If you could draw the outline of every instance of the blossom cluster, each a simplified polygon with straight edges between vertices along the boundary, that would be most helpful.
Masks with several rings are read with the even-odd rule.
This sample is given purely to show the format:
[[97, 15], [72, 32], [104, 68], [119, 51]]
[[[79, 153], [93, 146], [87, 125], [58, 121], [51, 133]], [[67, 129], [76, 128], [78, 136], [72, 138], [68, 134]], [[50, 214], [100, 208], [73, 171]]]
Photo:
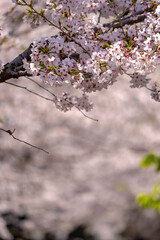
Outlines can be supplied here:
[[[25, 6], [28, 8], [25, 20], [32, 24], [38, 25], [45, 22], [51, 26], [59, 30], [59, 35], [50, 37], [44, 37], [39, 40], [34, 41], [32, 48], [31, 61], [24, 60], [24, 67], [31, 75], [39, 75], [42, 80], [55, 87], [61, 86], [67, 84], [72, 88], [80, 90], [82, 94], [82, 97], [72, 96], [68, 93], [62, 93], [62, 97], [57, 97], [55, 104], [57, 108], [63, 111], [70, 110], [73, 106], [83, 110], [90, 111], [93, 105], [89, 101], [87, 94], [104, 89], [106, 89], [117, 81], [117, 77], [121, 74], [129, 74], [131, 79], [131, 87], [145, 87], [149, 84], [150, 80], [147, 75], [154, 71], [160, 63], [160, 0], [148, 0], [144, 1], [140, 0], [81, 0], [47, 0], [45, 9], [38, 11], [33, 7], [33, 0], [28, 3], [24, 0], [11, 0], [19, 5]], [[114, 22], [120, 23], [116, 28], [111, 24], [101, 24], [101, 17], [106, 18], [114, 17]], [[160, 101], [157, 85], [154, 85], [151, 92], [151, 97], [157, 101]], [[136, 21], [142, 11], [145, 16], [142, 22]], [[127, 18], [134, 22], [122, 25], [122, 20]]]

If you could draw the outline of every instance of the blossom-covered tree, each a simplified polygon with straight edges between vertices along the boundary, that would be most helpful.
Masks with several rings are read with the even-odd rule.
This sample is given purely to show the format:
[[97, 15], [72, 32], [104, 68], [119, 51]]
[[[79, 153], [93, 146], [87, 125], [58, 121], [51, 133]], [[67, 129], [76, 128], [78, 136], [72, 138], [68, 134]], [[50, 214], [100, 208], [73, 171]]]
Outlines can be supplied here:
[[58, 34], [55, 36], [41, 38], [36, 40], [21, 54], [11, 62], [4, 65], [1, 60], [0, 65], [0, 81], [1, 83], [11, 78], [18, 78], [22, 76], [39, 76], [43, 82], [50, 84], [53, 87], [60, 87], [67, 83], [72, 88], [77, 89], [77, 95], [72, 96], [69, 92], [62, 92], [62, 96], [53, 96], [53, 102], [58, 109], [62, 111], [67, 111], [75, 107], [81, 110], [91, 111], [93, 105], [88, 97], [90, 93], [107, 89], [116, 82], [119, 75], [126, 74], [130, 76], [130, 86], [133, 88], [139, 88], [146, 87], [150, 92], [153, 99], [160, 102], [160, 92], [158, 83], [151, 83], [148, 74], [153, 73], [160, 63], [160, 0], [148, 0], [144, 1], [140, 0], [46, 0], [46, 7], [38, 11], [34, 4], [35, 0], [12, 0], [12, 2], [25, 8], [26, 12], [24, 20], [30, 23], [33, 28], [45, 23], [51, 27], [58, 29]]

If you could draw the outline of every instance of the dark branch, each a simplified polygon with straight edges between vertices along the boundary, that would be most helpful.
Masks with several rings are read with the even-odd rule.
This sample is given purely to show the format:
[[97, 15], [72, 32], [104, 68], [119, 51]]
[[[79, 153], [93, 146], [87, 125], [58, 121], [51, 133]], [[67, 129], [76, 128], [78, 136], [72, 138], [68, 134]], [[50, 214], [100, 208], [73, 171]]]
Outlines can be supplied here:
[[0, 128], [0, 131], [2, 131], [9, 134], [11, 137], [12, 135], [12, 138], [19, 142], [23, 143], [31, 147], [35, 148], [44, 152], [48, 154], [50, 153], [45, 150], [41, 148], [36, 146], [29, 143], [14, 136], [15, 128], [13, 131], [9, 130], [6, 130], [2, 128]]
[[48, 101], [54, 102], [52, 101], [54, 100], [46, 97], [45, 97], [42, 95], [34, 91], [27, 88], [27, 87], [16, 84], [9, 82], [5, 82], [5, 83], [16, 87], [19, 88], [23, 89], [34, 95], [35, 95]]
[[13, 78], [17, 78], [16, 79], [22, 76], [31, 76], [27, 72], [23, 67], [23, 59], [25, 59], [25, 58], [29, 61], [30, 61], [30, 57], [32, 44], [30, 44], [30, 46], [23, 52], [13, 60], [5, 65], [3, 71], [0, 75], [0, 83], [4, 82], [9, 79]]
[[[153, 8], [147, 8], [149, 9], [141, 10], [140, 10], [126, 17], [120, 19], [120, 22], [118, 19], [116, 22], [114, 21], [110, 23], [106, 23], [102, 25], [105, 27], [108, 27], [109, 29], [111, 28], [113, 29], [120, 28], [125, 25], [127, 24], [128, 25], [132, 25], [138, 23], [143, 22], [146, 17], [147, 17], [146, 12], [150, 12], [153, 11]], [[137, 18], [134, 18], [135, 17]]]
[[113, 28], [113, 29], [120, 28], [125, 25], [127, 24], [128, 25], [134, 25], [132, 24], [143, 22], [146, 17], [146, 15], [144, 14], [137, 17], [137, 18], [133, 20], [132, 18], [127, 18], [123, 19], [122, 18], [120, 22], [109, 23], [103, 24], [104, 27]]

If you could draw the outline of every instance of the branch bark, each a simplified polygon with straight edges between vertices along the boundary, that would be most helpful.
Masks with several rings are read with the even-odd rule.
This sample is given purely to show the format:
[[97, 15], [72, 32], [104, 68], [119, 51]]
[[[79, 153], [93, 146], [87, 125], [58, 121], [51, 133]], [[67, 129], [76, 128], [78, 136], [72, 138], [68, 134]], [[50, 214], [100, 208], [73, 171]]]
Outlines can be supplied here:
[[[134, 25], [132, 24], [143, 22], [144, 20], [147, 16], [145, 13], [145, 12], [149, 12], [153, 11], [153, 8], [147, 8], [149, 9], [141, 10], [140, 10], [126, 17], [120, 19], [120, 22], [118, 19], [115, 23], [114, 21], [110, 23], [106, 23], [102, 25], [105, 27], [111, 28], [113, 29], [120, 28], [127, 24], [128, 25]], [[137, 18], [132, 18], [135, 17]]]
[[30, 76], [23, 67], [23, 59], [25, 59], [26, 58], [29, 62], [31, 59], [30, 57], [32, 44], [30, 44], [30, 46], [23, 52], [19, 55], [13, 60], [5, 65], [3, 70], [1, 74], [0, 75], [0, 83], [2, 83], [9, 79], [13, 78], [17, 78], [16, 79], [22, 76]]

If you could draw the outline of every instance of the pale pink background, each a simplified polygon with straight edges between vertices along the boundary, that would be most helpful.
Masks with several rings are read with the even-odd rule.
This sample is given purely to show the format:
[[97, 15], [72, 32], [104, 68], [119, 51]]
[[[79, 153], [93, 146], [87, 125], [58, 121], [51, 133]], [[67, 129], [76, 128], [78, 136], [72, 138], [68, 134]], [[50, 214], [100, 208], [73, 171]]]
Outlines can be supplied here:
[[[140, 170], [139, 164], [143, 156], [149, 152], [160, 153], [160, 104], [153, 101], [145, 89], [130, 89], [127, 76], [122, 76], [114, 86], [107, 90], [93, 94], [92, 99], [95, 104], [95, 109], [88, 115], [98, 119], [98, 123], [86, 118], [76, 110], [66, 113], [58, 112], [53, 105], [20, 89], [4, 84], [0, 85], [0, 116], [3, 120], [2, 128], [9, 129], [16, 128], [15, 135], [20, 138], [43, 148], [51, 153], [48, 155], [17, 142], [5, 133], [0, 132], [0, 212], [10, 209], [18, 212], [25, 211], [35, 220], [26, 224], [26, 229], [38, 236], [47, 229], [52, 229], [59, 234], [63, 234], [77, 224], [84, 222], [89, 223], [90, 228], [99, 235], [102, 240], [116, 240], [117, 232], [123, 229], [127, 221], [128, 210], [135, 205], [135, 195], [141, 192], [150, 191], [153, 185], [159, 180], [159, 176], [155, 173], [154, 169], [146, 170]], [[17, 45], [12, 48], [11, 38], [4, 45], [0, 54], [0, 58], [6, 62], [11, 60], [34, 40], [48, 34], [52, 35], [56, 32], [51, 32], [44, 26], [30, 31], [29, 26], [17, 26], [12, 38], [17, 40]], [[24, 78], [14, 82], [21, 84], [42, 94], [42, 90]], [[9, 9], [11, 1], [1, 0], [0, 7], [3, 11]], [[0, 232], [7, 236], [8, 233], [4, 226], [3, 219], [0, 219]], [[159, 80], [159, 70], [152, 76], [154, 80]], [[42, 81], [37, 78], [38, 83]]]

